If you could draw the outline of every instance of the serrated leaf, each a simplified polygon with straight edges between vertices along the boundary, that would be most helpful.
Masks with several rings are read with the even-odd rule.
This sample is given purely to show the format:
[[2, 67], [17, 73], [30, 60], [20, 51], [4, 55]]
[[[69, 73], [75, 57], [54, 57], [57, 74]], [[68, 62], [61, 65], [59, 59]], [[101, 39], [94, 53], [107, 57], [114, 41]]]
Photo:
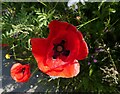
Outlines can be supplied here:
[[46, 20], [45, 16], [44, 18], [39, 19], [39, 23], [40, 22], [44, 20]]

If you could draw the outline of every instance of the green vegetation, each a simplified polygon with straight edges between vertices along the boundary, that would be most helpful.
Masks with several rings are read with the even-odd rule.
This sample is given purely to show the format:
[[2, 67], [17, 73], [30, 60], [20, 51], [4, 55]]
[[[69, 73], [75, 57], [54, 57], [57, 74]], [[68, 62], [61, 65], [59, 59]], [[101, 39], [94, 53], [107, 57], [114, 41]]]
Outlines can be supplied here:
[[[67, 6], [67, 2], [43, 2], [45, 3], [37, 2], [31, 2], [33, 3], [28, 2], [24, 3], [24, 2], [19, 3], [7, 2], [3, 2], [2, 5], [2, 43], [4, 44], [8, 44], [10, 48], [9, 47], [8, 53], [12, 53], [14, 59], [18, 61], [23, 62], [29, 63], [32, 67], [31, 72], [35, 74], [36, 69], [37, 65], [35, 60], [31, 52], [30, 38], [37, 37], [46, 38], [48, 35], [49, 31], [48, 27], [48, 23], [52, 20], [57, 19], [59, 20], [68, 22], [74, 25], [82, 32], [85, 39], [88, 45], [89, 49], [89, 53], [88, 57], [84, 60], [80, 61], [81, 67], [81, 71], [78, 76], [68, 79], [60, 78], [52, 80], [48, 79], [47, 83], [53, 83], [55, 84], [57, 88], [55, 92], [59, 91], [64, 92], [94, 92], [97, 94], [120, 94], [120, 73], [119, 75], [120, 69], [120, 34], [120, 2], [96, 2], [91, 3], [89, 2], [84, 5], [80, 3], [76, 4], [78, 5], [78, 9], [74, 9], [74, 5], [73, 7], [69, 7]], [[49, 88], [45, 90], [48, 92], [52, 90]], [[40, 80], [37, 84], [45, 82]]]

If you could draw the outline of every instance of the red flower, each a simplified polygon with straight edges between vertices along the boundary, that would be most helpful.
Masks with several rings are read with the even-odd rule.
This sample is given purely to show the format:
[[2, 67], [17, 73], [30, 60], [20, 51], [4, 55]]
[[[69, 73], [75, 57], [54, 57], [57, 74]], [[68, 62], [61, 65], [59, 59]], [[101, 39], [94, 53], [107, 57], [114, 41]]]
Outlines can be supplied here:
[[30, 66], [28, 64], [24, 65], [20, 64], [21, 63], [17, 63], [13, 65], [11, 69], [11, 77], [17, 82], [27, 82], [29, 79], [31, 74], [30, 73]]
[[88, 54], [88, 48], [86, 42], [85, 42], [83, 37], [80, 31], [77, 31], [76, 27], [66, 22], [62, 22], [55, 20], [53, 20], [49, 25], [50, 32], [48, 38], [32, 38], [31, 40], [32, 48], [32, 52], [38, 64], [39, 69], [45, 73], [51, 76], [54, 76], [68, 78], [75, 76], [79, 73], [80, 69], [80, 66], [77, 60], [81, 60], [85, 58]]
[[9, 45], [7, 44], [0, 44], [0, 47], [7, 47]]

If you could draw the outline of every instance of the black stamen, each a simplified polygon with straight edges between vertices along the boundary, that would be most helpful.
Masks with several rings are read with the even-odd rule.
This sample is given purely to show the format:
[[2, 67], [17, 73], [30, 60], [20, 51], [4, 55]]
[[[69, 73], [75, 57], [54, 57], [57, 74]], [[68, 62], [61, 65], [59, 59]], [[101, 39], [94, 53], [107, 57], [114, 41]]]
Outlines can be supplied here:
[[65, 44], [65, 40], [62, 40], [60, 44], [63, 44], [61, 45]]
[[25, 72], [25, 68], [23, 68], [22, 71], [23, 74]]
[[54, 51], [53, 59], [56, 59], [60, 54], [61, 53], [55, 52]]
[[70, 54], [70, 50], [64, 50], [62, 53], [62, 55], [67, 56]]
[[54, 46], [53, 50], [56, 50], [56, 46]]
[[53, 59], [56, 59], [58, 57], [55, 55], [53, 55]]

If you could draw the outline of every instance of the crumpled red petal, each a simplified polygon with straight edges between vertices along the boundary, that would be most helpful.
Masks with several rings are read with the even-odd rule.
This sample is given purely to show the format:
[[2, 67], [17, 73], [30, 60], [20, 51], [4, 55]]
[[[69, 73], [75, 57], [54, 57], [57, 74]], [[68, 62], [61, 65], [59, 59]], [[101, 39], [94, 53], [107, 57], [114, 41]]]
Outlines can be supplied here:
[[80, 73], [80, 66], [77, 60], [75, 60], [75, 61], [61, 66], [59, 66], [48, 71], [45, 73], [51, 76], [61, 77], [66, 78], [70, 78], [75, 76], [78, 75], [79, 71]]
[[[17, 63], [13, 65], [11, 69], [11, 77], [17, 82], [27, 82], [29, 79], [31, 74], [30, 73], [30, 66], [28, 64], [24, 65], [20, 64], [21, 63]], [[24, 67], [25, 69], [25, 70], [23, 73], [22, 70]]]
[[18, 63], [17, 63], [13, 65], [11, 69], [13, 73], [18, 73], [20, 69], [21, 71], [22, 67], [22, 64]]

